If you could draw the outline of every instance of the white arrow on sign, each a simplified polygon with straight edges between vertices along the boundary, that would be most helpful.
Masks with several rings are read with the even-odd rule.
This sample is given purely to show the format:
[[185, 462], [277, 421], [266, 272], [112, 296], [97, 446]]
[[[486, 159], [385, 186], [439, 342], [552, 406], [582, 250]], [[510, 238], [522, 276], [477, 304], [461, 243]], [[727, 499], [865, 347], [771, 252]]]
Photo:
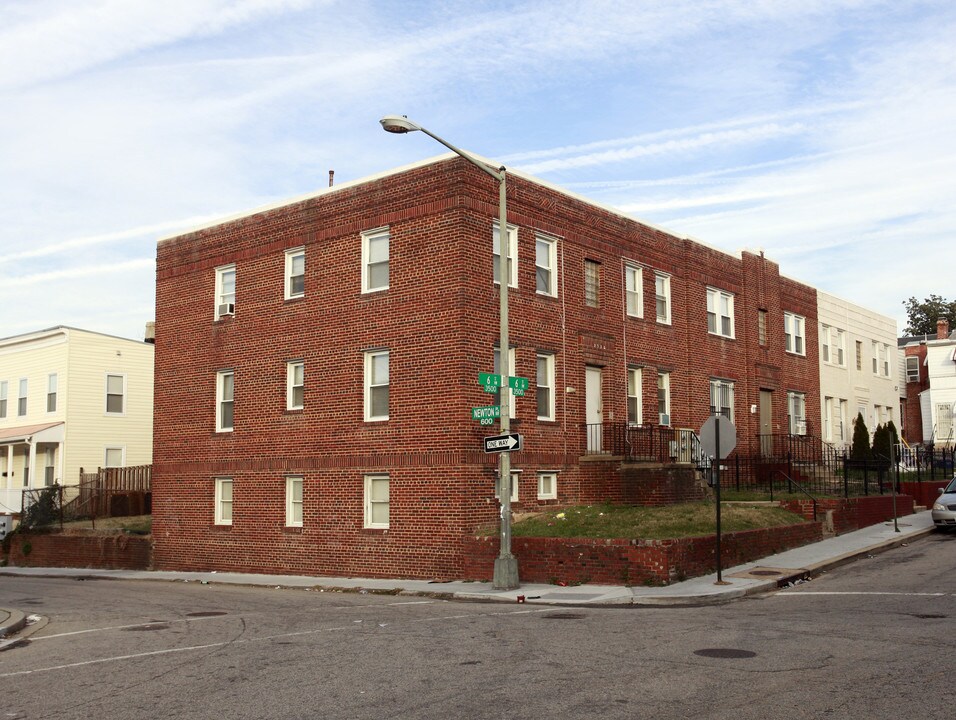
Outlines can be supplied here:
[[520, 450], [522, 445], [522, 435], [515, 433], [484, 438], [484, 450], [486, 453], [499, 452], [509, 452], [515, 450]]

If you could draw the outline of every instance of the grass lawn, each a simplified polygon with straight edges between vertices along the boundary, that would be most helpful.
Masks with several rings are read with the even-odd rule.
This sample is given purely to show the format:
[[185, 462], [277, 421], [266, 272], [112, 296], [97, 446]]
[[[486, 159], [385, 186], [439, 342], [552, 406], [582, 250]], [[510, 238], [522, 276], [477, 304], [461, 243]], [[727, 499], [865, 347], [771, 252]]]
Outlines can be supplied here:
[[[715, 504], [707, 501], [656, 507], [601, 505], [576, 506], [544, 513], [523, 519], [513, 524], [512, 533], [514, 537], [570, 537], [641, 539], [669, 539], [714, 534], [716, 530]], [[722, 532], [798, 524], [805, 521], [802, 517], [778, 507], [722, 505], [721, 512]]]

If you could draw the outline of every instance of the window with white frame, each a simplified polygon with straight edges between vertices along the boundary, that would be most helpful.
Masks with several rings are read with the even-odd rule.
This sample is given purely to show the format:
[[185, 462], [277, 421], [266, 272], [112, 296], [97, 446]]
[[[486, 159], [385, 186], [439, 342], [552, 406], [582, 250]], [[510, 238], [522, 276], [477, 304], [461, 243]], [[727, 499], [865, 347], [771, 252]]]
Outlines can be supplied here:
[[734, 382], [721, 379], [710, 379], [710, 409], [711, 415], [721, 414], [732, 422], [734, 419]]
[[801, 392], [796, 392], [790, 391], [788, 397], [789, 433], [795, 435], [807, 435], [806, 414], [806, 407], [805, 394]]
[[367, 474], [364, 478], [364, 527], [369, 528], [378, 528], [387, 529], [389, 525], [389, 509], [390, 479], [388, 474]]
[[879, 344], [875, 341], [871, 341], [872, 351], [872, 373], [876, 375], [879, 371]]
[[626, 312], [629, 316], [636, 317], [643, 317], [643, 289], [642, 270], [639, 266], [625, 265], [625, 274]]
[[303, 527], [303, 476], [286, 476], [286, 527]]
[[[511, 479], [510, 488], [511, 492], [510, 499], [512, 503], [517, 503], [519, 499], [519, 484], [520, 470], [513, 470], [511, 474]], [[500, 472], [496, 475], [495, 493], [495, 497], [500, 502], [502, 498], [501, 487], [501, 481]]]
[[656, 319], [658, 323], [671, 325], [671, 299], [670, 276], [660, 273], [655, 273]]
[[57, 396], [58, 376], [56, 373], [48, 374], [48, 387], [46, 407], [47, 413], [55, 413], [57, 409]]
[[734, 338], [734, 295], [715, 288], [707, 288], [707, 307], [708, 329], [710, 333], [729, 338]]
[[389, 419], [389, 350], [377, 350], [365, 352], [365, 421], [384, 421]]
[[112, 415], [121, 415], [125, 413], [126, 380], [126, 375], [122, 374], [106, 374], [105, 405], [105, 413]]
[[[919, 359], [917, 356], [907, 356], [905, 360], [906, 382], [920, 382]], [[5, 391], [5, 387], [0, 386], [0, 391]], [[0, 417], [4, 416], [0, 413]]]
[[7, 418], [8, 396], [8, 381], [0, 381], [0, 418]]
[[214, 318], [217, 320], [225, 316], [229, 316], [235, 314], [236, 268], [235, 264], [215, 268], [215, 311]]
[[785, 351], [799, 355], [805, 355], [805, 318], [796, 314], [784, 312]]
[[554, 391], [555, 379], [555, 356], [550, 353], [537, 353], [536, 358], [536, 390], [537, 416], [538, 420], [553, 421], [555, 417], [555, 395]]
[[601, 266], [601, 263], [595, 260], [585, 259], [584, 264], [584, 294], [585, 304], [590, 307], [600, 307]]
[[55, 448], [51, 447], [48, 447], [45, 452], [44, 479], [44, 486], [49, 487], [55, 483]]
[[667, 426], [671, 425], [670, 414], [670, 373], [663, 372], [659, 372], [657, 380], [658, 396], [658, 406], [659, 424]]
[[362, 292], [366, 293], [379, 291], [387, 289], [389, 285], [390, 233], [387, 227], [362, 233]]
[[233, 519], [233, 482], [232, 478], [215, 478], [215, 519], [214, 521], [216, 525], [232, 525]]
[[845, 367], [845, 332], [841, 329], [826, 325], [821, 325], [821, 357], [824, 363]]
[[230, 370], [217, 371], [216, 404], [216, 432], [231, 432], [234, 428], [234, 371]]
[[125, 446], [113, 446], [104, 448], [104, 467], [121, 467], [125, 466]]
[[285, 271], [284, 275], [285, 279], [285, 299], [304, 297], [305, 260], [305, 249], [300, 247], [285, 251]]
[[884, 343], [881, 347], [880, 360], [881, 358], [881, 372], [883, 377], [890, 377], [890, 362], [891, 355], [890, 350], [890, 346]]
[[[517, 287], [518, 283], [518, 242], [518, 231], [517, 226], [507, 225], [508, 239], [508, 287]], [[500, 264], [501, 248], [499, 223], [495, 221], [493, 228], [493, 276], [495, 284], [500, 283]]]
[[287, 363], [287, 410], [301, 410], [304, 406], [304, 361], [291, 361]]
[[[506, 400], [502, 398], [502, 391], [500, 388], [495, 394], [495, 403], [501, 407], [507, 402], [511, 419], [515, 417], [515, 402], [513, 394], [507, 386], [504, 390]], [[510, 347], [508, 355], [508, 368], [507, 372], [510, 377], [515, 377], [515, 349]], [[493, 372], [496, 374], [503, 374], [501, 363], [500, 351], [496, 348], [494, 351], [493, 364]]]
[[844, 399], [839, 399], [839, 439], [842, 441], [846, 441], [849, 435], [848, 416], [848, 401]]
[[642, 410], [642, 368], [627, 368], [627, 397], [628, 423], [634, 425], [639, 425], [643, 423]]
[[553, 471], [543, 471], [537, 473], [538, 495], [538, 499], [557, 499], [557, 472]]
[[829, 441], [833, 441], [834, 437], [833, 428], [834, 398], [827, 396], [824, 399], [824, 440]]
[[27, 412], [28, 384], [28, 378], [21, 378], [19, 381], [18, 404], [18, 416], [26, 416]]
[[553, 297], [557, 295], [556, 271], [557, 263], [557, 240], [543, 235], [536, 235], [536, 242], [535, 266], [536, 274], [536, 292]]

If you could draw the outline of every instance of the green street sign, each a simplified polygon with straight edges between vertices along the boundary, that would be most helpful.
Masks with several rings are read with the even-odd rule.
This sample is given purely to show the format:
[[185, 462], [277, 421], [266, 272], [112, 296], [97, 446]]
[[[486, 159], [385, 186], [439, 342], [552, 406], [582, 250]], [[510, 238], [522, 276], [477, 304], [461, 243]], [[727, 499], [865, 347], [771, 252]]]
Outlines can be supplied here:
[[524, 396], [526, 391], [522, 389], [512, 388], [511, 393], [515, 396]]
[[482, 385], [485, 392], [494, 393], [498, 391], [502, 383], [501, 375], [494, 373], [489, 373], [481, 372], [478, 376], [478, 382]]
[[[520, 377], [509, 377], [508, 380], [509, 387], [516, 391], [521, 391], [520, 394], [523, 394], [529, 387], [529, 379]], [[516, 396], [519, 393], [515, 392]]]
[[480, 420], [482, 424], [492, 424], [495, 419], [500, 418], [501, 410], [500, 406], [495, 405], [495, 406], [472, 407], [472, 420]]
[[490, 426], [494, 424], [495, 420], [491, 418], [482, 418], [480, 421], [480, 425], [485, 426]]

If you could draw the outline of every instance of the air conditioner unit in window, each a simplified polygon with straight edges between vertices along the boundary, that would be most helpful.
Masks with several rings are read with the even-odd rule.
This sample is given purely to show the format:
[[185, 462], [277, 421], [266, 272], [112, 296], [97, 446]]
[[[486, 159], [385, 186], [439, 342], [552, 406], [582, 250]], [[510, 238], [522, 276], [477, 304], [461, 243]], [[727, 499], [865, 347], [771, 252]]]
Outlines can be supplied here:
[[670, 425], [670, 414], [661, 414], [659, 417], [661, 425], [668, 426]]
[[234, 315], [235, 309], [235, 305], [232, 303], [226, 303], [218, 305], [218, 316], [221, 317], [225, 315]]
[[807, 430], [806, 421], [804, 420], [799, 420], [795, 422], [795, 434], [800, 435], [806, 435]]

